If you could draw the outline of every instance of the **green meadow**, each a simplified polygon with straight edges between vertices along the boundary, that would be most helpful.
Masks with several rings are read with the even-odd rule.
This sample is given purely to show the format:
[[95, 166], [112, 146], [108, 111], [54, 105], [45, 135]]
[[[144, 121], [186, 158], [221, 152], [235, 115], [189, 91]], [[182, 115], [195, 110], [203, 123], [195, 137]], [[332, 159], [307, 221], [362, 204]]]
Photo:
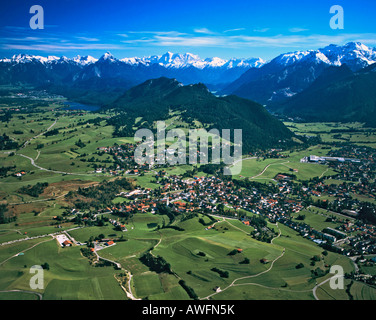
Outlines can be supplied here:
[[270, 181], [274, 179], [276, 175], [280, 173], [285, 174], [294, 174], [299, 182], [300, 181], [308, 180], [315, 177], [330, 176], [337, 173], [328, 167], [329, 166], [307, 163], [301, 163], [300, 159], [311, 154], [308, 152], [296, 154], [291, 154], [290, 157], [282, 159], [246, 159], [232, 167], [232, 170], [238, 170], [241, 168], [240, 174], [234, 175], [234, 178], [249, 178], [257, 181], [259, 180]]
[[[126, 299], [126, 297], [113, 275], [119, 272], [110, 267], [106, 267], [98, 268], [90, 266], [88, 260], [80, 254], [80, 247], [62, 248], [58, 244], [56, 240], [51, 238], [48, 240], [39, 240], [36, 245], [29, 241], [15, 245], [10, 246], [11, 250], [16, 253], [24, 250], [24, 255], [16, 256], [4, 262], [0, 266], [0, 272], [2, 275], [0, 282], [0, 291], [15, 290], [35, 291], [43, 294], [43, 298], [47, 300], [76, 299]], [[29, 271], [31, 266], [44, 264], [46, 262], [49, 266], [49, 270], [44, 270], [44, 289], [38, 289], [34, 290], [30, 289], [30, 280], [32, 275]], [[9, 256], [9, 247], [0, 247], [0, 255], [3, 259], [5, 255], [5, 250]], [[2, 298], [8, 299], [7, 293], [3, 293]]]

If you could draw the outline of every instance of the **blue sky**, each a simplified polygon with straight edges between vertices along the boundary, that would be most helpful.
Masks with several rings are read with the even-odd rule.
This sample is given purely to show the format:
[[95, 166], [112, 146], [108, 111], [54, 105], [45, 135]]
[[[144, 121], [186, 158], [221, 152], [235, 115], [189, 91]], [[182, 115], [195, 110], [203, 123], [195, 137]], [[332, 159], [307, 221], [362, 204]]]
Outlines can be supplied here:
[[[260, 57], [266, 60], [271, 59], [281, 53], [299, 50], [316, 49], [333, 43], [341, 45], [351, 41], [359, 41], [371, 47], [376, 47], [376, 23], [374, 18], [376, 11], [376, 0], [326, 0], [306, 1], [286, 0], [282, 1], [270, 0], [234, 0], [228, 1], [214, 0], [143, 0], [112, 0], [108, 1], [70, 0], [17, 0], [2, 4], [0, 15], [0, 57], [10, 57], [14, 54], [21, 53], [62, 56], [91, 55], [98, 58], [108, 50], [118, 58], [162, 54], [168, 51], [179, 53], [191, 52], [203, 58], [216, 56], [227, 59], [234, 57], [245, 58]], [[328, 24], [332, 16], [329, 12], [331, 6], [339, 4], [344, 8], [344, 30], [332, 30]], [[33, 4], [41, 5], [44, 10], [44, 29], [31, 30], [29, 23], [32, 14], [28, 13]]]

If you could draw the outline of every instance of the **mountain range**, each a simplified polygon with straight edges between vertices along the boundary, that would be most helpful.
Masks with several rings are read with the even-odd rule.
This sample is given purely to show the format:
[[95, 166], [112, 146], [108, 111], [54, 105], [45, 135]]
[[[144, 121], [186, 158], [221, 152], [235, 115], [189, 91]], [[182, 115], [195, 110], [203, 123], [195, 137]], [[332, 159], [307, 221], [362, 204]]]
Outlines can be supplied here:
[[135, 85], [147, 80], [164, 76], [177, 79], [186, 84], [202, 82], [207, 84], [217, 85], [223, 83], [228, 83], [235, 80], [248, 69], [260, 67], [266, 62], [259, 58], [225, 60], [217, 57], [202, 59], [198, 56], [189, 53], [183, 54], [174, 54], [170, 52], [160, 56], [156, 55], [142, 58], [136, 57], [117, 59], [111, 53], [107, 52], [98, 59], [88, 56], [77, 56], [73, 58], [50, 56], [46, 57], [23, 54], [15, 55], [11, 58], [0, 59], [0, 84], [17, 83], [21, 82], [36, 85], [43, 85], [49, 83], [56, 85], [63, 83], [74, 83], [79, 85], [85, 81], [97, 78], [126, 83]]
[[239, 96], [253, 100], [265, 105], [272, 105], [289, 98], [309, 87], [322, 73], [325, 70], [330, 67], [338, 67], [346, 65], [354, 72], [373, 64], [376, 62], [376, 49], [369, 48], [361, 43], [351, 42], [343, 46], [331, 45], [324, 48], [316, 50], [300, 51], [290, 53], [282, 54], [265, 64], [259, 68], [251, 68], [236, 80], [226, 87], [221, 93], [224, 94], [235, 94]]
[[359, 42], [351, 42], [342, 46], [330, 45], [319, 49], [284, 53], [269, 61], [265, 61], [260, 58], [241, 59], [201, 58], [193, 53], [175, 54], [168, 52], [163, 55], [155, 55], [147, 57], [115, 58], [109, 51], [97, 59], [90, 56], [77, 56], [73, 58], [51, 56], [47, 57], [19, 54], [9, 58], [0, 59], [0, 85], [26, 85], [63, 95], [72, 100], [83, 103], [104, 106], [112, 103], [118, 98], [122, 97], [125, 91], [149, 80], [162, 77], [175, 79], [183, 85], [202, 83], [207, 88], [218, 96], [234, 95], [254, 101], [265, 106], [271, 111], [312, 121], [336, 121], [336, 119], [343, 121], [361, 121], [376, 122], [376, 110], [376, 99], [371, 92], [376, 92], [374, 84], [376, 53], [376, 48], [370, 48]]
[[196, 55], [190, 53], [180, 54], [167, 53], [163, 55], [155, 55], [147, 57], [134, 57], [118, 59], [108, 52], [97, 59], [90, 56], [77, 56], [73, 58], [50, 56], [46, 57], [23, 54], [15, 55], [11, 58], [0, 59], [0, 84], [26, 84], [49, 87], [61, 90], [61, 86], [65, 87], [70, 86], [77, 90], [90, 90], [105, 87], [119, 87], [127, 89], [150, 79], [162, 77], [174, 78], [185, 84], [204, 83], [210, 90], [222, 95], [233, 94], [268, 105], [291, 97], [309, 87], [321, 74], [326, 69], [333, 66], [339, 67], [345, 64], [354, 72], [370, 65], [376, 62], [376, 50], [356, 42], [351, 42], [343, 46], [332, 45], [316, 50], [299, 51], [282, 54], [267, 62], [260, 58], [240, 59], [235, 58], [227, 60], [215, 57], [203, 59]]

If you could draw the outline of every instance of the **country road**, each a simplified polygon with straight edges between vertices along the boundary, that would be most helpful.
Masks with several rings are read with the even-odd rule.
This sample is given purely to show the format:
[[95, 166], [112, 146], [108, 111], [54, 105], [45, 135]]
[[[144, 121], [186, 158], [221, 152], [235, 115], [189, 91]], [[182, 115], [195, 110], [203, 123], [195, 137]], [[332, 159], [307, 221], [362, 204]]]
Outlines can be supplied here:
[[[272, 261], [270, 266], [268, 269], [261, 272], [257, 274], [243, 277], [238, 278], [234, 280], [233, 281], [232, 283], [223, 289], [219, 291], [200, 299], [200, 300], [204, 300], [206, 299], [208, 300], [213, 296], [230, 288], [236, 285], [235, 283], [240, 280], [257, 277], [272, 270], [274, 263], [282, 257], [285, 253], [285, 248], [283, 248], [282, 254], [276, 258]], [[272, 239], [271, 243], [273, 243], [273, 239], [274, 240], [280, 237], [281, 233], [280, 229], [278, 228], [278, 224], [276, 224], [279, 231], [279, 233], [276, 237]]]
[[318, 284], [313, 288], [313, 294], [316, 300], [320, 300], [317, 295], [316, 292], [319, 287], [324, 284], [332, 280], [333, 279], [343, 277], [343, 275], [339, 276], [336, 276], [334, 275], [332, 276]]
[[[29, 160], [30, 160], [31, 165], [40, 170], [50, 172], [67, 175], [74, 175], [85, 176], [92, 175], [94, 174], [86, 173], [74, 173], [55, 170], [45, 168], [38, 165], [34, 162], [39, 158], [40, 154], [40, 150], [36, 151], [38, 152], [37, 157], [34, 159], [21, 153], [14, 152], [15, 155], [23, 157]], [[24, 149], [31, 141], [39, 137], [52, 129], [57, 123], [59, 119], [60, 118], [56, 118], [55, 120], [46, 130], [31, 138], [25, 142], [23, 144], [19, 149], [20, 150]], [[12, 151], [7, 151], [5, 152], [1, 152], [5, 154], [10, 154], [11, 152]]]
[[260, 173], [254, 176], [249, 178], [249, 179], [253, 179], [258, 177], [264, 174], [265, 172], [270, 166], [275, 165], [285, 165], [285, 163], [289, 163], [289, 161], [285, 161], [287, 162], [280, 162], [268, 164]]
[[[31, 164], [32, 165], [38, 169], [44, 171], [46, 171], [60, 174], [69, 175], [88, 176], [90, 175], [91, 176], [95, 174], [85, 173], [76, 173], [60, 171], [49, 169], [42, 167], [36, 164], [34, 159], [30, 157], [20, 153], [16, 153], [14, 154], [25, 158], [29, 160], [30, 160]], [[39, 155], [38, 156], [39, 158]]]
[[117, 266], [117, 268], [122, 270], [126, 273], [128, 274], [128, 290], [121, 285], [121, 286], [125, 292], [128, 298], [132, 300], [142, 300], [140, 299], [135, 297], [132, 292], [131, 285], [131, 280], [133, 276], [132, 276], [131, 272], [123, 268], [120, 263], [114, 261], [106, 258], [101, 257], [97, 252], [98, 251], [94, 251], [95, 255], [97, 256], [97, 260], [103, 260], [111, 263]]
[[[251, 283], [236, 283], [237, 281], [247, 279], [254, 278], [266, 273], [272, 270], [274, 263], [278, 261], [285, 254], [286, 248], [283, 248], [282, 254], [273, 260], [269, 268], [257, 274], [238, 278], [234, 280], [231, 284], [224, 288], [203, 298], [200, 298], [200, 300], [208, 300], [215, 295], [228, 289], [232, 287], [239, 286], [253, 285], [273, 290], [279, 290], [293, 292], [311, 292], [316, 300], [320, 300], [319, 299], [316, 292], [319, 287], [328, 282], [334, 278], [342, 277], [344, 276], [332, 276], [318, 284], [312, 289], [302, 290], [295, 290], [279, 288], [274, 287], [270, 287], [257, 283], [249, 282]], [[224, 219], [217, 222], [221, 222], [225, 221], [241, 231], [245, 233], [245, 231], [231, 224], [231, 222], [226, 219], [239, 220], [234, 218], [226, 218], [222, 217]], [[278, 226], [278, 223], [275, 223], [280, 233], [270, 241], [273, 245], [273, 241], [281, 236], [281, 231]]]
[[50, 125], [51, 126], [47, 128], [46, 131], [42, 132], [39, 134], [31, 138], [24, 143], [20, 149], [22, 149], [26, 147], [32, 140], [37, 138], [47, 132], [51, 130], [56, 124], [59, 118], [56, 118], [54, 122]]
[[31, 291], [21, 290], [13, 289], [15, 290], [1, 290], [0, 293], [4, 293], [19, 292], [24, 293], [33, 294], [38, 296], [39, 300], [42, 300], [43, 297], [41, 293]]

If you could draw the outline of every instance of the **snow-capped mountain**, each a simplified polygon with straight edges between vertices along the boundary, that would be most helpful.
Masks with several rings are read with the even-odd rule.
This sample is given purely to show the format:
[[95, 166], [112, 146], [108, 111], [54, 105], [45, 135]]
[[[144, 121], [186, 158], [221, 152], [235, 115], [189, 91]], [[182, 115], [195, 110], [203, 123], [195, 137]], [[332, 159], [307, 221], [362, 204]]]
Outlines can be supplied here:
[[64, 82], [73, 82], [88, 81], [92, 79], [110, 79], [135, 85], [152, 78], [164, 77], [175, 78], [185, 84], [189, 84], [201, 82], [215, 86], [219, 84], [232, 82], [248, 69], [260, 67], [266, 62], [259, 58], [243, 59], [231, 59], [227, 60], [216, 57], [203, 59], [197, 55], [190, 53], [180, 54], [168, 52], [162, 55], [154, 55], [146, 57], [128, 57], [119, 59], [107, 51], [98, 59], [91, 56], [77, 56], [73, 58], [51, 56], [45, 57], [22, 54], [15, 55], [11, 58], [0, 59], [0, 81], [7, 83], [14, 81], [21, 82], [22, 78], [33, 79], [30, 73], [34, 73], [34, 81], [40, 82], [57, 84], [56, 80], [64, 76]]
[[[120, 59], [118, 60], [127, 64], [136, 66], [139, 65], [150, 66], [154, 64], [157, 64], [166, 68], [173, 68], [180, 69], [192, 67], [199, 69], [209, 68], [224, 68], [228, 69], [238, 67], [245, 68], [260, 67], [266, 62], [260, 58], [240, 59], [235, 58], [227, 60], [216, 57], [203, 59], [197, 55], [190, 53], [180, 54], [169, 52], [162, 55], [154, 55], [142, 58], [138, 57], [129, 57]], [[101, 59], [108, 59], [108, 57], [115, 58], [110, 53], [106, 53]]]
[[370, 48], [358, 42], [351, 42], [343, 46], [331, 45], [319, 50], [327, 57], [331, 65], [338, 66], [345, 64], [353, 71], [357, 71], [362, 68], [366, 67], [376, 62], [376, 52], [375, 48]]
[[73, 62], [82, 65], [86, 65], [92, 63], [94, 63], [99, 60], [89, 56], [81, 56], [79, 55], [71, 59], [64, 56], [60, 57], [54, 56], [50, 56], [44, 57], [42, 56], [23, 54], [12, 55], [12, 58], [8, 58], [0, 59], [0, 62], [7, 63], [15, 64], [20, 63], [26, 63], [39, 62], [45, 65], [52, 63]]
[[220, 94], [233, 94], [253, 100], [263, 104], [268, 104], [291, 97], [305, 89], [320, 76], [323, 71], [330, 67], [339, 67], [345, 64], [354, 72], [376, 63], [376, 49], [367, 47], [363, 43], [351, 42], [343, 46], [331, 45], [315, 50], [309, 50], [286, 53], [280, 55], [268, 62], [258, 58], [241, 59], [237, 58], [227, 59], [216, 57], [202, 59], [197, 55], [190, 53], [181, 54], [169, 52], [162, 55], [154, 55], [143, 57], [133, 57], [117, 58], [108, 51], [98, 59], [90, 56], [77, 56], [73, 58], [50, 56], [44, 57], [35, 55], [19, 54], [0, 60], [0, 84], [26, 83], [33, 85], [50, 85], [62, 87], [70, 86], [76, 88], [82, 86], [95, 90], [96, 87], [116, 86], [126, 89], [150, 79], [164, 77], [176, 79], [185, 85], [201, 82], [207, 85], [210, 90], [216, 91]]
[[54, 56], [46, 56], [48, 57], [37, 56], [25, 54], [16, 54], [18, 55], [13, 55], [12, 58], [9, 59], [9, 58], [0, 59], [0, 62], [13, 63], [30, 63], [34, 61], [37, 61], [43, 63], [47, 63], [58, 60], [61, 58]]
[[343, 46], [331, 45], [317, 50], [299, 51], [283, 54], [275, 58], [272, 62], [273, 62], [282, 66], [288, 66], [298, 62], [303, 62], [305, 61], [313, 63], [320, 63], [322, 62], [332, 66], [341, 66], [345, 64], [354, 71], [361, 69], [376, 62], [376, 50], [358, 42], [351, 42]]
[[314, 50], [299, 51], [282, 54], [258, 68], [253, 68], [249, 70], [223, 90], [221, 94], [227, 94], [232, 93], [264, 104], [268, 104], [288, 98], [300, 92], [306, 88], [315, 80], [320, 76], [323, 71], [330, 67], [338, 67], [347, 65], [354, 73], [372, 64], [376, 63], [376, 49], [367, 47], [363, 44], [356, 42], [350, 42], [343, 46], [331, 45], [320, 49]]
[[79, 55], [75, 57], [72, 60], [77, 63], [84, 66], [85, 65], [86, 65], [97, 62], [99, 60], [91, 56], [81, 56]]
[[228, 60], [222, 59], [217, 57], [202, 59], [198, 56], [190, 53], [180, 54], [174, 54], [168, 51], [166, 54], [159, 56], [153, 56], [147, 57], [137, 61], [136, 58], [132, 58], [139, 63], [143, 63], [149, 65], [156, 63], [167, 68], [183, 68], [194, 67], [198, 69], [211, 68], [224, 68], [228, 69], [236, 67], [249, 68], [262, 66], [265, 62], [261, 58], [243, 59], [235, 59], [235, 58]]
[[203, 59], [196, 55], [190, 53], [180, 54], [176, 54], [168, 52], [163, 55], [155, 55], [147, 57], [128, 57], [120, 59], [115, 58], [110, 52], [107, 52], [98, 59], [91, 56], [81, 56], [79, 55], [70, 59], [64, 56], [60, 57], [52, 56], [45, 57], [25, 54], [19, 54], [15, 55], [11, 58], [0, 59], [0, 62], [7, 63], [29, 63], [34, 61], [38, 61], [45, 64], [60, 60], [61, 61], [72, 61], [81, 65], [86, 65], [98, 62], [99, 61], [119, 62], [134, 66], [142, 65], [149, 66], [156, 64], [168, 68], [175, 68], [179, 69], [193, 67], [200, 69], [203, 69], [207, 67], [216, 68], [224, 68], [229, 69], [237, 67], [246, 68], [259, 68], [266, 62], [260, 58], [241, 59], [235, 58], [227, 60], [216, 57]]

